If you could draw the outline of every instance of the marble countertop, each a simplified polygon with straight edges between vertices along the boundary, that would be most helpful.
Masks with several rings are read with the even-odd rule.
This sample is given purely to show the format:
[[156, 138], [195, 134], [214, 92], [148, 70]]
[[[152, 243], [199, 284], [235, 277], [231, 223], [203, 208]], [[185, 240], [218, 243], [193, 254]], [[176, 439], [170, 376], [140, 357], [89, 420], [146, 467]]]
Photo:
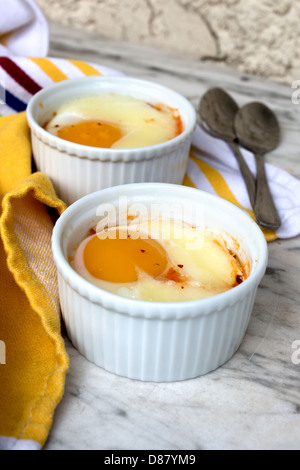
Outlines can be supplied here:
[[[66, 338], [66, 346], [70, 359], [70, 370], [67, 377], [65, 394], [56, 412], [52, 429], [45, 450], [248, 450], [300, 450], [300, 372], [299, 355], [292, 344], [300, 339], [299, 289], [300, 237], [288, 240], [279, 240], [269, 245], [270, 256], [268, 269], [259, 289], [251, 320], [244, 340], [239, 350], [229, 362], [219, 369], [203, 377], [183, 382], [154, 384], [135, 381], [113, 375], [88, 362], [77, 352]], [[202, 63], [132, 44], [125, 44], [51, 24], [51, 56], [85, 59], [118, 69], [129, 75], [152, 80], [167, 85], [186, 96], [196, 107], [203, 92], [212, 86], [221, 86], [231, 93], [240, 104], [254, 100], [260, 100], [271, 106], [278, 116], [283, 133], [281, 145], [266, 159], [300, 178], [300, 106], [292, 102], [293, 87], [230, 70], [211, 63]]]

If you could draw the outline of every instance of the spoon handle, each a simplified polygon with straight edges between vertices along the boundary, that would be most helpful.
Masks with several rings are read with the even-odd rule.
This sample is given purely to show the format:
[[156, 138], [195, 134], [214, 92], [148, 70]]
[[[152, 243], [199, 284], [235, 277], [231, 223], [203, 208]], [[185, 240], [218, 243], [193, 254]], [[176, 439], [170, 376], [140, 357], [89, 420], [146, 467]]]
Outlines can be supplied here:
[[256, 219], [259, 224], [263, 227], [268, 229], [275, 230], [279, 228], [281, 224], [281, 220], [278, 213], [276, 208], [270, 191], [269, 186], [266, 175], [264, 160], [264, 156], [256, 153], [257, 175], [257, 183], [256, 198], [255, 207]]
[[242, 173], [247, 189], [249, 197], [250, 202], [253, 209], [254, 209], [255, 205], [256, 191], [256, 186], [255, 179], [250, 170], [237, 144], [233, 142], [228, 142], [239, 164], [241, 173]]

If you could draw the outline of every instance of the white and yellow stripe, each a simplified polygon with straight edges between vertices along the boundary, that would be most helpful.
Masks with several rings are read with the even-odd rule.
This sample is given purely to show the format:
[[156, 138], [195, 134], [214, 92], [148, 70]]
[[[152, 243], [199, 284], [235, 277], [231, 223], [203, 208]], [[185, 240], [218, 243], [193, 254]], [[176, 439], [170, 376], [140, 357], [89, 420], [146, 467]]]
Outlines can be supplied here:
[[[220, 171], [210, 164], [209, 164], [202, 158], [197, 156], [193, 149], [190, 154], [190, 159], [185, 178], [184, 185], [202, 190], [216, 195], [230, 202], [246, 212], [255, 220], [255, 215], [252, 209], [250, 209], [241, 204], [234, 192]], [[276, 232], [262, 228], [267, 240], [270, 241], [277, 239]]]

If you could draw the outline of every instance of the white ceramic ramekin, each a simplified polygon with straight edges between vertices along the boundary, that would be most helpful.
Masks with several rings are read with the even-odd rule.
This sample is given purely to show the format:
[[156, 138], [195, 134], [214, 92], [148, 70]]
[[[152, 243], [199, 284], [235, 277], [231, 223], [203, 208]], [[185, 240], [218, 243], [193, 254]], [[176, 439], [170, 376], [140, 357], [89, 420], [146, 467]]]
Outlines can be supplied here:
[[[57, 268], [62, 312], [69, 337], [75, 347], [90, 361], [115, 374], [144, 381], [164, 382], [185, 380], [205, 374], [224, 364], [238, 349], [245, 334], [254, 304], [257, 288], [265, 272], [268, 256], [267, 244], [261, 231], [253, 220], [245, 213], [225, 200], [198, 190], [176, 185], [146, 183], [114, 187], [89, 195], [72, 205], [59, 219], [53, 232], [53, 254]], [[201, 221], [207, 226], [226, 233], [237, 240], [239, 247], [238, 256], [246, 256], [250, 264], [250, 275], [242, 284], [224, 293], [210, 298], [180, 303], [162, 303], [133, 300], [117, 296], [92, 285], [73, 270], [68, 261], [72, 251], [101, 218], [96, 216], [97, 208], [103, 204], [112, 204], [118, 212], [120, 197], [127, 198], [129, 204], [146, 204], [150, 211], [153, 203], [168, 207], [189, 207], [189, 214], [201, 214]]]
[[[196, 123], [196, 114], [194, 108], [188, 100], [174, 91], [158, 84], [152, 82], [126, 77], [86, 77], [61, 82], [41, 91], [33, 97], [28, 106], [27, 113], [28, 122], [31, 129], [33, 153], [36, 166], [38, 170], [48, 175], [52, 181], [58, 195], [65, 203], [70, 204], [86, 195], [104, 188], [130, 183], [149, 182], [159, 182], [181, 184], [183, 180], [187, 166], [192, 136]], [[157, 145], [133, 149], [102, 149], [85, 146], [65, 141], [49, 133], [41, 127], [52, 117], [62, 103], [81, 96], [105, 93], [109, 92], [130, 95], [151, 103], [161, 102], [171, 107], [178, 109], [184, 125], [184, 132], [170, 141]]]

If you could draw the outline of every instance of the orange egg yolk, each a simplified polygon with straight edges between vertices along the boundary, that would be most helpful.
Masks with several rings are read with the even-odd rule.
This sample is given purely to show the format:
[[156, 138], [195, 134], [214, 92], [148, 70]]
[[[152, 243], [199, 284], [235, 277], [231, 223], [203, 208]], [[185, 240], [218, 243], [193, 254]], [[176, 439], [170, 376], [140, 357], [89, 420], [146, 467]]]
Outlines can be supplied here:
[[129, 283], [137, 281], [139, 270], [142, 271], [155, 278], [162, 274], [165, 270], [167, 266], [167, 254], [162, 246], [156, 241], [152, 239], [134, 239], [129, 236], [125, 239], [120, 239], [118, 230], [115, 239], [106, 238], [101, 240], [97, 235], [90, 239], [85, 248], [84, 253], [84, 264], [89, 273], [96, 278], [109, 282], [120, 283]]
[[63, 139], [75, 143], [88, 146], [104, 148], [111, 148], [114, 143], [121, 139], [122, 135], [122, 132], [120, 128], [109, 123], [96, 121], [82, 121], [59, 129], [57, 135]]

